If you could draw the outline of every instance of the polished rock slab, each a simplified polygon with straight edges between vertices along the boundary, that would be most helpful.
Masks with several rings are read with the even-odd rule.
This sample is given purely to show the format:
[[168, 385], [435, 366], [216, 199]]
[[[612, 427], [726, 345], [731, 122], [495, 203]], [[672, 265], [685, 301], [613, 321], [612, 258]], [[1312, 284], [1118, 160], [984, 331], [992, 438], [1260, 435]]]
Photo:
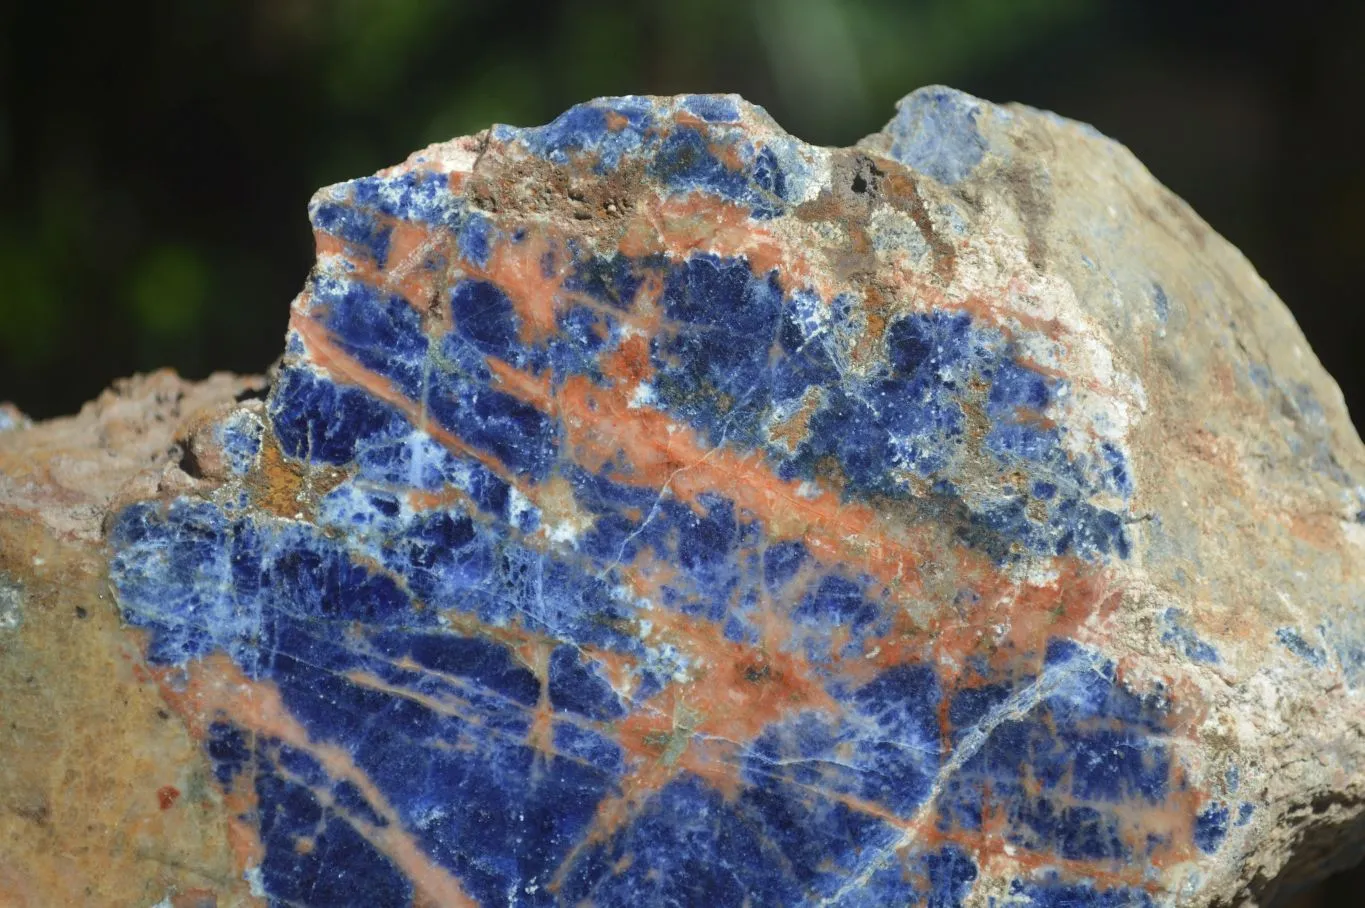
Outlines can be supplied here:
[[[43, 426], [0, 433], [6, 520], [30, 520], [83, 554], [102, 533], [113, 605], [132, 632], [101, 630], [109, 646], [132, 646], [128, 685], [157, 691], [179, 734], [158, 771], [194, 779], [211, 897], [286, 905], [1180, 905], [1260, 898], [1359, 853], [1365, 797], [1365, 618], [1360, 610], [1365, 460], [1338, 394], [1280, 303], [1244, 260], [1113, 141], [1052, 115], [930, 87], [905, 98], [887, 129], [851, 149], [813, 148], [785, 134], [759, 109], [731, 96], [598, 99], [533, 130], [502, 127], [423, 150], [398, 167], [318, 192], [309, 209], [319, 249], [266, 393], [223, 385], [164, 431], [159, 463], [123, 467], [117, 492], [60, 501], [29, 464]], [[52, 884], [6, 858], [3, 869], [41, 896]], [[168, 899], [201, 884], [164, 879]], [[32, 570], [19, 563], [5, 574], [20, 589]]]

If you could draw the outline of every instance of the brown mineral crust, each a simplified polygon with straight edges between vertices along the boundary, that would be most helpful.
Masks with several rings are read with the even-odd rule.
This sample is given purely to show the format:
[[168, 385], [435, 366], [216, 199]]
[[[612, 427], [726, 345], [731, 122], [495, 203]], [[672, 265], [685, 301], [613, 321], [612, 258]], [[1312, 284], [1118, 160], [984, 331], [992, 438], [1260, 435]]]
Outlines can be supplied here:
[[231, 405], [235, 400], [256, 395], [266, 387], [264, 378], [215, 373], [202, 382], [186, 382], [168, 369], [119, 381], [75, 415], [0, 434], [0, 519], [8, 521], [21, 514], [32, 516], [47, 525], [60, 539], [92, 543], [102, 540], [102, 523], [116, 497], [144, 497], [157, 492], [160, 483], [189, 480], [178, 467], [192, 426], [213, 410]]
[[222, 907], [259, 905], [234, 867], [227, 841], [228, 819], [202, 749], [165, 705], [144, 669], [138, 636], [124, 630], [108, 589], [101, 525], [110, 503], [125, 494], [166, 482], [193, 483], [178, 467], [183, 438], [197, 415], [262, 388], [263, 380], [219, 374], [195, 384], [163, 371], [119, 382], [75, 416], [0, 433], [0, 593], [5, 594], [0, 625], [0, 849], [0, 906], [34, 908], [67, 905], [147, 906], [159, 903]]

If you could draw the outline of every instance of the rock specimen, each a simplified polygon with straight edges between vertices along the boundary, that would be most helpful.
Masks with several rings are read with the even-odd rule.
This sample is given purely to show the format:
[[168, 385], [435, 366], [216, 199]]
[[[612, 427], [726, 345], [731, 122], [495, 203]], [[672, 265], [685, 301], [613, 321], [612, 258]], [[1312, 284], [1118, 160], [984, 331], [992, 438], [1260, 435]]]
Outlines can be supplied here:
[[[383, 905], [975, 905], [1091, 906], [1224, 905], [1261, 900], [1357, 856], [1365, 833], [1365, 454], [1333, 386], [1278, 300], [1243, 259], [1111, 140], [1050, 115], [931, 87], [908, 96], [885, 131], [848, 150], [808, 147], [737, 97], [617, 98], [582, 104], [540, 129], [501, 128], [432, 147], [378, 175], [322, 190], [311, 203], [319, 260], [297, 300], [268, 395], [221, 377], [148, 405], [142, 431], [117, 439], [111, 399], [73, 421], [0, 432], [0, 523], [6, 534], [0, 634], [24, 634], [27, 589], [52, 588], [101, 613], [101, 648], [131, 653], [110, 677], [33, 679], [79, 706], [84, 690], [158, 691], [170, 719], [146, 765], [194, 784], [154, 786], [162, 813], [182, 812], [177, 875], [129, 861], [168, 904]], [[57, 890], [54, 851], [5, 818], [0, 884], [41, 905]], [[148, 751], [141, 733], [89, 743], [116, 801], [137, 787], [125, 751]], [[36, 538], [90, 575], [106, 564], [113, 605], [27, 554]], [[0, 652], [0, 666], [72, 641], [80, 626]], [[35, 759], [36, 726], [7, 744], [15, 767]]]

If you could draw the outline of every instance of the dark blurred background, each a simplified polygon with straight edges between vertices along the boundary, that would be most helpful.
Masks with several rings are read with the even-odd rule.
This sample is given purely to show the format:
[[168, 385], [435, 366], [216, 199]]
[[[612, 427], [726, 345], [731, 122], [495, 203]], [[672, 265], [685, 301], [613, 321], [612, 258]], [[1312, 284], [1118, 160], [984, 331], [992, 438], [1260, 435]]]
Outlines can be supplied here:
[[[577, 101], [604, 94], [735, 91], [766, 107], [789, 130], [811, 142], [842, 146], [882, 126], [898, 98], [919, 85], [940, 81], [997, 101], [1018, 100], [1088, 122], [1130, 146], [1151, 170], [1244, 252], [1289, 305], [1358, 417], [1365, 420], [1365, 368], [1358, 356], [1365, 274], [1365, 4], [1088, 0], [564, 0], [555, 3], [406, 0], [131, 0], [0, 2], [0, 394], [37, 418], [72, 412], [118, 376], [167, 364], [194, 378], [216, 369], [259, 372], [280, 352], [288, 305], [313, 260], [304, 206], [315, 188], [394, 164], [424, 144], [477, 130], [492, 122], [541, 124]], [[1303, 895], [1300, 905], [1365, 905], [1360, 872]]]

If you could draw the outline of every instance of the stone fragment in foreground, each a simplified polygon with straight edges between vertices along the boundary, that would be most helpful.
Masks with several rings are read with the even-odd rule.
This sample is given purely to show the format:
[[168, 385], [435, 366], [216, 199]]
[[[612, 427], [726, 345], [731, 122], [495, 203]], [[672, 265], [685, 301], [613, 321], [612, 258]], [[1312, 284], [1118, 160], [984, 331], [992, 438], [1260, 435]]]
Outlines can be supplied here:
[[[31, 520], [75, 552], [91, 551], [69, 514], [101, 513], [116, 604], [142, 647], [128, 683], [153, 684], [200, 749], [166, 758], [197, 779], [202, 828], [227, 837], [207, 888], [221, 897], [286, 905], [1213, 905], [1260, 899], [1358, 856], [1365, 836], [1365, 459], [1340, 397], [1281, 304], [1245, 261], [1113, 141], [1054, 116], [931, 87], [908, 96], [885, 131], [848, 150], [813, 148], [783, 133], [761, 110], [729, 96], [599, 99], [535, 130], [504, 127], [430, 148], [387, 172], [320, 191], [310, 207], [319, 261], [298, 299], [268, 395], [184, 416], [176, 457], [94, 504], [54, 496], [23, 464], [47, 427], [0, 432], [7, 527]], [[42, 895], [46, 878], [8, 859], [0, 870]], [[4, 568], [16, 589], [36, 570], [20, 560]]]

